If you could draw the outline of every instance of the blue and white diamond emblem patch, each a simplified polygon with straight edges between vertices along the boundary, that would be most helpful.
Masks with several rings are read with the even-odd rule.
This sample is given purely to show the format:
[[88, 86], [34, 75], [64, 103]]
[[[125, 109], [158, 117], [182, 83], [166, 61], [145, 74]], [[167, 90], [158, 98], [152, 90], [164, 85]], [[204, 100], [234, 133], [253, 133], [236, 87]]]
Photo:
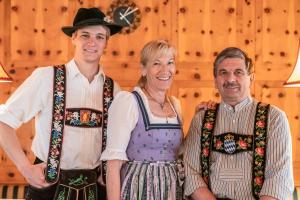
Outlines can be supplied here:
[[229, 153], [230, 154], [234, 153], [236, 150], [236, 144], [234, 138], [234, 136], [229, 134], [230, 135], [226, 135], [225, 137], [224, 144], [224, 148], [225, 152]]

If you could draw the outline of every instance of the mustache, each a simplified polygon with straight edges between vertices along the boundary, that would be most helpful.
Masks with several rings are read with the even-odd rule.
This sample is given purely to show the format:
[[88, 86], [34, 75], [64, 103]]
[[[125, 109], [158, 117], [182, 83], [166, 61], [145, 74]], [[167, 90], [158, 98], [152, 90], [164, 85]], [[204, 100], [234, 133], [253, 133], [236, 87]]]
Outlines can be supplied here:
[[239, 87], [239, 84], [231, 82], [226, 82], [228, 83], [224, 83], [223, 86], [225, 88], [238, 87]]

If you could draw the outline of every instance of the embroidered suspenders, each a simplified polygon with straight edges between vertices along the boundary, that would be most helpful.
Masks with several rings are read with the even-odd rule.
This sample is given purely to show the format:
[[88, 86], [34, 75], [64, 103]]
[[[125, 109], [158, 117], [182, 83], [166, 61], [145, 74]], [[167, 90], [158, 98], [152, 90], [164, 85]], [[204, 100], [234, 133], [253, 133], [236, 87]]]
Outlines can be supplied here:
[[253, 163], [252, 168], [253, 166], [252, 175], [252, 192], [255, 199], [259, 199], [259, 194], [262, 188], [264, 180], [266, 159], [266, 154], [267, 148], [266, 150], [267, 142], [267, 127], [268, 120], [269, 104], [264, 104], [260, 102], [259, 104], [258, 102], [255, 118], [254, 130], [253, 159]]
[[216, 118], [219, 104], [217, 104], [215, 108], [206, 110], [203, 121], [202, 125], [201, 142], [201, 157], [200, 162], [201, 160], [202, 177], [205, 182], [209, 185], [209, 165], [210, 167], [209, 160], [212, 140], [211, 136], [213, 135], [213, 132], [215, 125]]
[[[106, 146], [107, 123], [108, 109], [113, 99], [113, 90], [114, 86], [113, 81], [110, 77], [106, 76], [105, 81], [103, 87], [103, 105], [102, 122], [99, 121], [101, 114], [91, 109], [75, 110], [69, 109], [67, 112], [65, 106], [66, 86], [66, 82], [65, 65], [60, 65], [58, 66], [54, 66], [54, 75], [53, 98], [52, 127], [51, 128], [50, 142], [45, 175], [45, 178], [48, 183], [54, 183], [58, 181], [59, 174], [60, 168], [60, 162], [62, 147], [64, 124], [68, 124], [85, 127], [98, 127], [102, 125], [102, 152]], [[83, 120], [78, 120], [78, 123], [72, 124], [69, 118], [71, 110], [73, 110], [71, 114], [83, 112], [82, 116]], [[102, 170], [106, 170], [106, 167], [102, 163]], [[102, 175], [105, 176], [105, 171], [102, 171]], [[68, 119], [65, 120], [66, 114]]]
[[[113, 99], [113, 94], [114, 86], [113, 81], [110, 77], [106, 76], [105, 82], [103, 88], [103, 112], [102, 135], [102, 152], [104, 151], [106, 147], [107, 133], [108, 112], [108, 110], [110, 106]], [[101, 170], [102, 181], [105, 183], [106, 179], [106, 169], [107, 163], [106, 161], [102, 161]]]
[[57, 182], [58, 178], [62, 145], [63, 135], [65, 111], [65, 96], [66, 88], [65, 69], [64, 65], [54, 66], [54, 74], [53, 97], [53, 106], [52, 123], [50, 139], [49, 149], [46, 170], [45, 175], [45, 179], [48, 183], [52, 183]]
[[210, 151], [217, 151], [221, 153], [231, 154], [238, 153], [243, 151], [252, 150], [253, 152], [252, 179], [252, 192], [255, 199], [259, 199], [259, 194], [262, 188], [264, 180], [265, 165], [266, 161], [267, 129], [267, 123], [269, 107], [269, 104], [264, 104], [259, 102], [256, 109], [254, 129], [254, 135], [244, 135], [229, 133], [225, 133], [217, 136], [213, 136], [213, 132], [217, 115], [218, 107], [219, 105], [212, 109], [208, 109], [205, 113], [202, 125], [201, 142], [201, 160], [202, 178], [210, 188], [209, 176], [210, 166], [209, 160], [210, 156]]

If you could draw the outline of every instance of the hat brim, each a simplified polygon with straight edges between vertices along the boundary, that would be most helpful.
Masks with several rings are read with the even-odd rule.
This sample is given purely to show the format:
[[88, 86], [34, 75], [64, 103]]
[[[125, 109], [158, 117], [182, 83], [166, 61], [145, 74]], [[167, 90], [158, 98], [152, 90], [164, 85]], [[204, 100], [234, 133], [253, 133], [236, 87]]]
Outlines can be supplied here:
[[83, 25], [77, 26], [65, 26], [60, 29], [68, 36], [71, 37], [74, 32], [79, 29], [88, 26], [93, 26], [100, 25], [108, 27], [110, 31], [110, 35], [113, 35], [120, 32], [122, 28], [122, 26], [116, 24], [110, 23], [103, 21], [100, 23], [88, 23]]

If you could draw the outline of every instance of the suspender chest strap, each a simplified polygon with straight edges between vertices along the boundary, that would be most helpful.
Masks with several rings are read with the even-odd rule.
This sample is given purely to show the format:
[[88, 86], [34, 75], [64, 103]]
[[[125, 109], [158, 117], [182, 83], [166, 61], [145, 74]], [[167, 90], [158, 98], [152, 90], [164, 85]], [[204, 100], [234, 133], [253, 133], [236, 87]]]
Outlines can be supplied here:
[[[248, 150], [250, 147], [253, 152], [252, 177], [252, 192], [255, 199], [259, 199], [259, 194], [263, 186], [265, 169], [266, 157], [267, 135], [267, 123], [269, 108], [269, 104], [265, 104], [258, 102], [256, 110], [254, 123], [254, 128], [253, 139], [248, 135], [243, 136], [230, 133], [223, 134], [219, 136], [213, 136], [213, 132], [217, 116], [218, 104], [215, 109], [208, 109], [205, 113], [202, 125], [201, 142], [201, 151], [200, 160], [202, 172], [202, 177], [207, 184], [210, 188], [209, 178], [210, 164], [210, 152], [213, 151], [230, 154], [242, 152], [244, 150]], [[242, 150], [242, 148], [231, 152], [229, 147], [221, 151], [220, 148], [226, 147], [225, 143], [230, 140], [234, 143], [235, 140], [232, 140], [236, 137], [238, 138], [237, 142], [242, 141], [245, 143], [245, 149]], [[217, 139], [221, 140], [217, 143]], [[225, 139], [221, 139], [224, 137]], [[224, 140], [224, 142], [220, 141]], [[249, 142], [247, 145], [247, 141]], [[230, 135], [231, 139], [229, 137]]]
[[65, 98], [66, 86], [65, 65], [60, 65], [58, 66], [54, 66], [54, 74], [53, 97], [53, 104], [52, 125], [51, 129], [49, 149], [45, 174], [45, 180], [49, 183], [53, 183], [58, 181], [58, 176], [60, 168], [60, 162], [62, 146], [63, 134], [64, 127], [65, 109], [65, 104], [66, 100]]
[[270, 105], [259, 102], [257, 106], [256, 111], [254, 129], [254, 141], [253, 148], [254, 146], [253, 155], [253, 163], [252, 168], [253, 166], [252, 175], [252, 192], [255, 199], [259, 199], [259, 194], [262, 188], [264, 182], [265, 174], [266, 157], [267, 137], [268, 117], [269, 109]]
[[212, 145], [212, 138], [216, 120], [219, 104], [217, 104], [214, 108], [206, 110], [203, 121], [201, 131], [201, 156], [200, 160], [201, 164], [202, 176], [203, 179], [209, 187], [209, 173], [210, 169], [209, 168], [210, 166], [209, 161], [210, 153]]
[[[102, 133], [102, 152], [104, 151], [106, 147], [107, 133], [108, 112], [108, 110], [110, 106], [113, 99], [114, 83], [112, 79], [110, 77], [106, 76], [103, 88], [103, 114]], [[102, 181], [105, 183], [106, 179], [106, 169], [107, 163], [106, 161], [102, 161], [101, 170]]]

